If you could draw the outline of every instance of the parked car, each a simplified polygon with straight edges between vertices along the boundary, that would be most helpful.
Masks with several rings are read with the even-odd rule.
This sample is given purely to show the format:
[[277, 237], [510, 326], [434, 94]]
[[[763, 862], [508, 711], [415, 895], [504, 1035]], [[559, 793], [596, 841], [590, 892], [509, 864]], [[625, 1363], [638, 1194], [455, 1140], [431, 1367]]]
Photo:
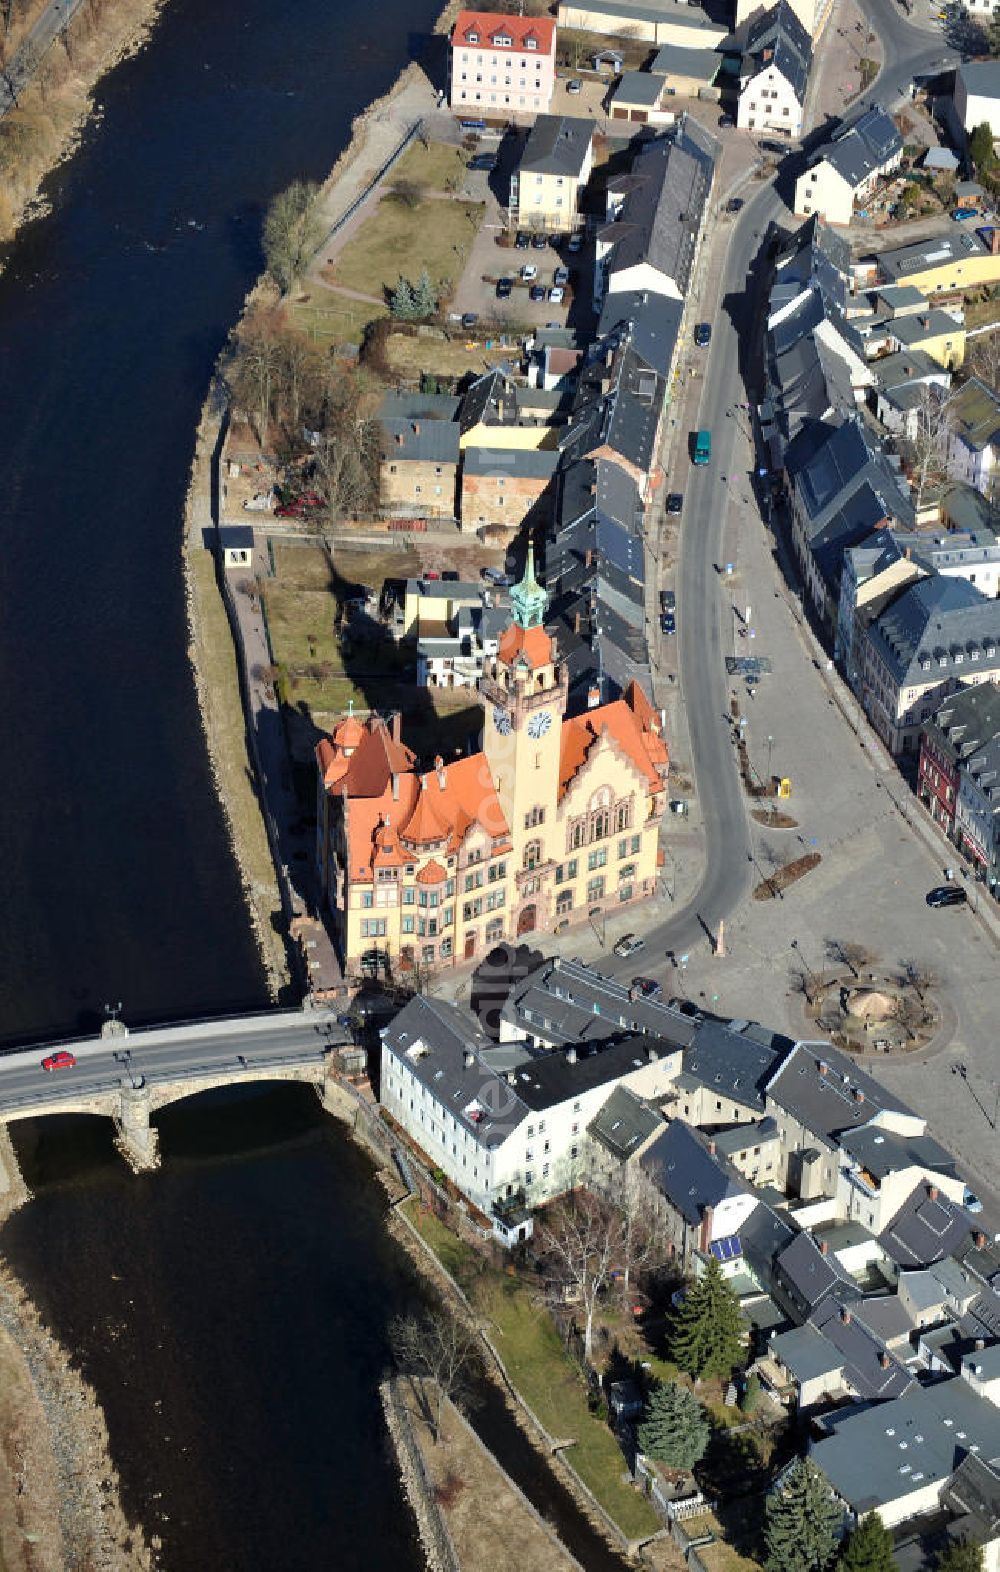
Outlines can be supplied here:
[[525, 232], [517, 231], [515, 239], [515, 247], [518, 249], [527, 249], [530, 245], [530, 238]]
[[510, 298], [513, 288], [513, 281], [509, 278], [502, 278], [498, 280], [496, 287], [496, 295], [498, 299], [505, 299]]
[[615, 955], [620, 958], [628, 958], [645, 947], [645, 940], [636, 934], [629, 932], [616, 942], [613, 948]]
[[520, 276], [523, 282], [530, 282], [536, 279], [538, 270], [536, 265], [530, 263], [522, 266], [520, 270]]
[[761, 145], [762, 150], [782, 157], [788, 150], [787, 145], [779, 141], [770, 140], [762, 140]]
[[679, 493], [672, 493], [667, 495], [666, 504], [666, 511], [668, 515], [677, 515], [681, 513], [683, 502], [683, 495]]
[[951, 219], [956, 222], [961, 222], [978, 217], [978, 210], [973, 207], [959, 207], [951, 212]]
[[466, 166], [469, 171], [490, 172], [496, 169], [497, 155], [493, 153], [483, 153], [476, 155], [468, 161]]
[[740, 212], [744, 204], [743, 198], [733, 197], [727, 202], [726, 211], [734, 214]]
[[671, 636], [675, 634], [676, 630], [675, 614], [671, 611], [666, 611], [661, 615], [660, 622], [661, 632], [666, 636]]
[[486, 567], [481, 570], [481, 577], [488, 582], [497, 587], [508, 587], [512, 581], [510, 576], [501, 569], [493, 567]]
[[577, 233], [573, 233], [569, 238], [567, 245], [568, 252], [575, 253], [581, 250], [583, 242], [583, 237]]
[[578, 79], [572, 79], [566, 83], [566, 91], [570, 94], [577, 95], [581, 93], [582, 89], [582, 80]]
[[676, 604], [676, 595], [674, 590], [670, 589], [665, 589], [660, 591], [660, 602], [661, 612], [673, 611]]
[[720, 129], [731, 128], [736, 124], [734, 118], [728, 114], [722, 114], [719, 118], [718, 124]]
[[533, 249], [540, 250], [548, 249], [548, 238], [545, 234], [537, 233], [531, 237], [531, 245]]
[[468, 329], [474, 327], [478, 321], [478, 314], [474, 312], [465, 312], [461, 318], [461, 323], [462, 327]]
[[41, 1067], [47, 1071], [54, 1071], [59, 1069], [75, 1067], [77, 1062], [75, 1055], [66, 1050], [59, 1050], [41, 1059]]
[[554, 270], [553, 279], [554, 286], [564, 286], [568, 284], [570, 276], [569, 269], [565, 266], [559, 266]]
[[926, 897], [926, 904], [933, 909], [963, 905], [967, 903], [967, 895], [964, 887], [952, 885], [945, 885], [931, 890]]
[[529, 291], [529, 299], [533, 302], [545, 301], [546, 293], [545, 287], [539, 284], [534, 284]]
[[656, 980], [647, 976], [637, 976], [632, 979], [631, 986], [641, 994], [643, 998], [658, 1000], [662, 997], [662, 985]]
[[551, 304], [562, 304], [564, 297], [564, 289], [560, 284], [551, 288], [548, 297]]
[[709, 344], [711, 337], [711, 325], [706, 322], [697, 323], [694, 330], [694, 342], [697, 347], [704, 347]]
[[443, 570], [441, 576], [443, 582], [460, 582], [460, 573], [455, 570]]
[[964, 1191], [963, 1202], [963, 1206], [965, 1210], [975, 1215], [982, 1212], [983, 1208], [983, 1203], [967, 1186]]

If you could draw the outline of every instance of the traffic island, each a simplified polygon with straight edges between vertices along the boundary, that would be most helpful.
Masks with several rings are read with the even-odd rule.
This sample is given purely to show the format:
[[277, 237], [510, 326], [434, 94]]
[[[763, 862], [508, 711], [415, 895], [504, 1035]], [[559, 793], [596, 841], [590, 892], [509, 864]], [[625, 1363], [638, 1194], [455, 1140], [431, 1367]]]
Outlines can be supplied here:
[[785, 890], [804, 876], [821, 862], [821, 853], [811, 852], [778, 868], [753, 889], [753, 900], [760, 901], [781, 898]]

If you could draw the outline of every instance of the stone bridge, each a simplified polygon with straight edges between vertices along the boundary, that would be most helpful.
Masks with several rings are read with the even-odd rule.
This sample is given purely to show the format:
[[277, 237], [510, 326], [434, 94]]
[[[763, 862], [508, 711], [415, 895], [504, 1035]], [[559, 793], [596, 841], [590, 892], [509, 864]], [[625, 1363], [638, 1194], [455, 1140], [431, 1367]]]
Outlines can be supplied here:
[[[334, 1049], [350, 1044], [350, 1037], [332, 1012], [313, 1009], [194, 1023], [130, 1032], [118, 1021], [109, 1022], [99, 1038], [45, 1045], [0, 1056], [0, 1126], [54, 1114], [85, 1114], [112, 1118], [119, 1148], [135, 1171], [155, 1168], [159, 1164], [158, 1135], [150, 1116], [165, 1106], [212, 1089], [253, 1082], [299, 1081], [314, 1084], [325, 1109], [343, 1115], [343, 1089], [336, 1077]], [[76, 1062], [47, 1070], [43, 1061], [68, 1052]]]

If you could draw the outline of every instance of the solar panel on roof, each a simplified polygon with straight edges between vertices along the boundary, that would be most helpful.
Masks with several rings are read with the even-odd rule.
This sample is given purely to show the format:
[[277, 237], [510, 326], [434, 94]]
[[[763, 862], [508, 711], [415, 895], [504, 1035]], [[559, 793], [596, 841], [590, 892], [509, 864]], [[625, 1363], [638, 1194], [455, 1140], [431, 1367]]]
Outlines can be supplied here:
[[741, 1258], [742, 1254], [742, 1245], [740, 1239], [736, 1236], [728, 1236], [710, 1243], [710, 1253], [721, 1263], [725, 1261]]

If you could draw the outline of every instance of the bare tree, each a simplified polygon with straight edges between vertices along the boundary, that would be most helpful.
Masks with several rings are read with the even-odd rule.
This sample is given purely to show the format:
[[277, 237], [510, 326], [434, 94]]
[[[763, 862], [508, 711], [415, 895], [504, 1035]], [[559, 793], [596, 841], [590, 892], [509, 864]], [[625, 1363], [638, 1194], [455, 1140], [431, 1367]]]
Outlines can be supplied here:
[[910, 477], [915, 506], [918, 511], [922, 505], [926, 491], [947, 478], [947, 464], [951, 419], [950, 412], [956, 396], [955, 391], [948, 391], [935, 384], [922, 384], [917, 408], [915, 433], [909, 442], [912, 460]]
[[235, 402], [243, 409], [254, 424], [261, 447], [266, 449], [281, 369], [281, 348], [274, 334], [263, 324], [251, 320], [236, 342], [229, 372], [229, 381]]
[[822, 990], [822, 980], [814, 973], [808, 971], [803, 967], [795, 967], [789, 971], [789, 984], [793, 993], [800, 994], [805, 998], [808, 1004], [813, 1004]]
[[921, 1000], [905, 994], [897, 999], [894, 1012], [895, 1018], [911, 1038], [915, 1037], [918, 1029], [926, 1023], [927, 1012]]
[[648, 1181], [637, 1163], [625, 1166], [620, 1193], [622, 1290], [625, 1294], [629, 1293], [634, 1275], [646, 1268], [657, 1265], [665, 1256], [664, 1231], [660, 1226], [656, 1203]]
[[965, 369], [976, 375], [994, 391], [1000, 388], [1000, 326], [996, 326], [968, 341], [965, 365]]
[[424, 185], [416, 181], [405, 179], [395, 181], [386, 194], [390, 199], [407, 208], [413, 209], [419, 206], [424, 198], [426, 189]]
[[860, 942], [835, 939], [829, 939], [824, 942], [827, 955], [834, 963], [847, 965], [855, 978], [859, 978], [861, 970], [872, 965], [877, 958], [876, 954], [867, 946]]
[[313, 182], [296, 181], [272, 200], [266, 215], [263, 236], [263, 247], [268, 271], [283, 293], [288, 293], [303, 274], [321, 242], [323, 233], [318, 210], [319, 187]]
[[589, 1363], [593, 1350], [593, 1321], [599, 1297], [609, 1283], [613, 1269], [622, 1262], [624, 1251], [624, 1224], [621, 1212], [589, 1191], [581, 1190], [572, 1193], [549, 1209], [536, 1234], [546, 1263], [550, 1294], [562, 1303], [570, 1296], [581, 1304], [584, 1321], [584, 1356]]
[[933, 967], [927, 963], [914, 959], [905, 959], [901, 962], [904, 985], [913, 989], [922, 1002], [927, 992], [940, 985], [940, 977]]
[[324, 433], [314, 449], [317, 489], [324, 501], [324, 507], [317, 516], [317, 522], [324, 539], [328, 538], [331, 527], [341, 519], [365, 514], [373, 509], [378, 496], [378, 477], [381, 452], [379, 426], [373, 419], [358, 418], [353, 431], [343, 430], [336, 434]]
[[392, 1318], [389, 1327], [390, 1342], [397, 1365], [408, 1374], [420, 1378], [432, 1386], [435, 1396], [434, 1410], [427, 1417], [432, 1429], [435, 1445], [440, 1441], [443, 1409], [447, 1399], [461, 1406], [468, 1396], [470, 1374], [476, 1361], [477, 1344], [474, 1334], [454, 1316], [441, 1307]]

